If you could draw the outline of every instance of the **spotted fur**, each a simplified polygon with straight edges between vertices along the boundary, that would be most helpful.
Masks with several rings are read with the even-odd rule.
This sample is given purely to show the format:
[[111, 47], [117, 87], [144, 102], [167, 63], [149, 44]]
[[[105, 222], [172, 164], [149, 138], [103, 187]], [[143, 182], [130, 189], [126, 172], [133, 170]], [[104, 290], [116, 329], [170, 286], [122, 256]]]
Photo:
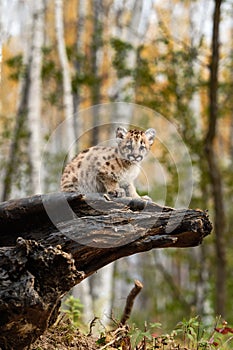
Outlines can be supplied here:
[[127, 131], [125, 128], [119, 127], [116, 131], [116, 140], [118, 145], [115, 147], [110, 147], [94, 146], [83, 151], [79, 154], [66, 166], [61, 179], [61, 190], [67, 192], [77, 192], [82, 194], [93, 193], [107, 193], [112, 194], [118, 197], [126, 196], [133, 197], [139, 197], [133, 184], [133, 182], [138, 175], [139, 171], [139, 164], [145, 157], [148, 153], [155, 137], [155, 130], [150, 128], [145, 132], [138, 130], [131, 130]]

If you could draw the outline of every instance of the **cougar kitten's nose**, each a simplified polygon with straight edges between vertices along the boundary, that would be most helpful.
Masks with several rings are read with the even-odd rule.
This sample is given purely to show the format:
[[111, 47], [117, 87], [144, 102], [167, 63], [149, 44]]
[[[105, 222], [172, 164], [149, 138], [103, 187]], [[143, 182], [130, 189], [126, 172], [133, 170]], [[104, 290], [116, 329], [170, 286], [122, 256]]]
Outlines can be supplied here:
[[141, 161], [143, 157], [140, 155], [134, 156], [136, 155], [128, 155], [128, 159], [131, 161], [137, 161], [137, 162]]
[[135, 159], [136, 161], [140, 161], [144, 158], [140, 155], [136, 156], [135, 155]]
[[130, 160], [128, 161], [132, 161], [135, 160], [135, 156], [133, 155], [129, 155], [126, 157]]

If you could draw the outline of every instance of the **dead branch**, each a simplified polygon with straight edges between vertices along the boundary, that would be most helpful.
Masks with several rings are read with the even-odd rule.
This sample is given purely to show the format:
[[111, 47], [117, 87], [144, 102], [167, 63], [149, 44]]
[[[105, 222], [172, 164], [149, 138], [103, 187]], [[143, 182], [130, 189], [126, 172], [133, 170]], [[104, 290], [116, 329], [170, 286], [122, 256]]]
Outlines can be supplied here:
[[135, 279], [135, 284], [131, 291], [130, 292], [127, 298], [125, 308], [120, 322], [122, 325], [126, 325], [125, 324], [130, 317], [133, 306], [135, 299], [140, 292], [143, 287], [142, 283], [140, 281], [136, 280]]

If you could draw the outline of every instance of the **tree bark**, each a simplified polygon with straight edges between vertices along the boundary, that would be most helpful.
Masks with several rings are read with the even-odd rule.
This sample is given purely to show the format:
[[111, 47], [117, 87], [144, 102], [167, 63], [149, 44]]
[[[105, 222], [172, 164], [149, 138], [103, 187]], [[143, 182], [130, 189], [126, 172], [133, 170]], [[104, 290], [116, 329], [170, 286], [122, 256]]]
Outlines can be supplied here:
[[41, 98], [42, 100], [41, 87], [42, 83], [41, 79], [42, 57], [42, 49], [44, 41], [44, 21], [45, 9], [43, 0], [38, 0], [33, 3], [33, 8], [32, 39], [30, 53], [30, 73], [29, 79], [30, 81], [28, 97], [28, 127], [30, 132], [29, 143], [29, 153], [31, 185], [31, 193], [41, 193], [40, 184], [41, 151], [42, 144], [41, 137]]
[[[77, 12], [78, 16], [77, 21], [77, 34], [76, 53], [77, 57], [74, 64], [74, 68], [77, 76], [81, 76], [82, 70], [83, 62], [79, 62], [83, 60], [82, 56], [85, 51], [85, 42], [84, 38], [87, 6], [87, 2], [85, 1], [79, 0], [77, 4]], [[84, 133], [82, 115], [83, 114], [79, 114], [80, 105], [81, 101], [81, 93], [82, 89], [81, 84], [77, 83], [73, 92], [74, 119], [74, 124], [75, 128], [74, 128], [76, 140], [77, 140], [76, 144], [77, 154], [82, 150], [82, 146], [80, 137]]]
[[25, 124], [28, 117], [28, 130], [30, 131], [29, 146], [30, 150], [29, 157], [31, 168], [31, 187], [30, 192], [37, 193], [41, 192], [40, 189], [40, 132], [41, 90], [41, 72], [42, 56], [43, 34], [44, 12], [45, 10], [44, 5], [42, 0], [33, 3], [33, 19], [28, 21], [25, 31], [26, 35], [25, 40], [25, 45], [23, 61], [24, 62], [25, 70], [20, 81], [20, 97], [16, 115], [14, 128], [8, 156], [8, 160], [5, 169], [3, 183], [3, 189], [1, 197], [3, 201], [9, 199], [14, 179], [17, 175], [17, 172], [19, 160], [19, 150], [23, 140], [22, 133], [26, 128]]
[[92, 36], [90, 48], [90, 71], [93, 81], [90, 87], [91, 101], [92, 105], [96, 107], [92, 109], [92, 118], [91, 141], [91, 146], [99, 144], [99, 130], [98, 126], [100, 122], [100, 116], [99, 105], [101, 102], [101, 84], [102, 86], [101, 80], [100, 69], [101, 57], [103, 54], [103, 45], [102, 41], [103, 31], [103, 25], [101, 19], [103, 8], [102, 0], [91, 0], [91, 8], [93, 12], [92, 20], [93, 22]]
[[[132, 48], [129, 50], [127, 58], [126, 57], [127, 69], [132, 71], [135, 69], [136, 65], [137, 54], [136, 54], [138, 46], [141, 44], [146, 32], [149, 21], [149, 16], [143, 16], [143, 12], [144, 2], [141, 0], [134, 0], [130, 2], [131, 10], [131, 15], [125, 24], [124, 21], [124, 12], [126, 4], [122, 2], [121, 6], [115, 14], [116, 25], [112, 27], [112, 36], [118, 38], [128, 44], [132, 44]], [[122, 102], [123, 101], [135, 102], [135, 88], [133, 82], [132, 76], [133, 75], [129, 74], [118, 79], [116, 84], [109, 89], [109, 97], [113, 100]], [[132, 107], [129, 103], [124, 105], [124, 113], [118, 117], [118, 123], [128, 123], [127, 116], [132, 114]], [[139, 26], [143, 20], [143, 26]], [[150, 7], [152, 4], [150, 2]]]
[[67, 142], [67, 153], [69, 152], [68, 160], [70, 159], [76, 154], [75, 147], [76, 141], [75, 134], [73, 114], [73, 105], [72, 90], [70, 69], [67, 55], [66, 50], [65, 39], [64, 35], [63, 8], [63, 0], [55, 0], [55, 14], [56, 34], [58, 50], [59, 58], [62, 70], [63, 84], [63, 101], [65, 113], [66, 130]]
[[5, 349], [22, 349], [36, 339], [48, 327], [55, 322], [59, 311], [60, 300], [66, 292], [102, 267], [120, 258], [156, 248], [177, 247], [187, 247], [199, 245], [205, 236], [210, 233], [212, 227], [206, 212], [200, 210], [182, 209], [176, 210], [140, 200], [120, 199], [114, 201], [98, 196], [85, 197], [72, 193], [55, 193], [47, 195], [37, 196], [1, 203], [0, 208], [0, 315], [0, 348]]
[[218, 158], [215, 149], [215, 144], [217, 129], [218, 107], [218, 79], [219, 57], [219, 32], [221, 12], [221, 0], [215, 0], [215, 5], [213, 19], [212, 46], [212, 51], [210, 65], [209, 92], [209, 115], [208, 130], [205, 142], [205, 151], [208, 164], [208, 169], [211, 186], [214, 205], [214, 222], [216, 257], [216, 314], [220, 315], [224, 317], [225, 313], [226, 293], [226, 263], [225, 240], [225, 231], [226, 227], [225, 216], [225, 211], [223, 199], [223, 187], [221, 175], [218, 163]]
[[27, 66], [25, 70], [24, 76], [21, 82], [21, 92], [19, 104], [15, 119], [15, 123], [12, 137], [10, 145], [7, 163], [5, 167], [3, 182], [3, 188], [1, 198], [2, 201], [5, 201], [9, 199], [11, 193], [11, 189], [13, 181], [13, 178], [16, 172], [17, 168], [17, 159], [21, 133], [24, 127], [27, 111], [27, 105], [29, 90], [30, 83], [29, 76], [29, 66]]

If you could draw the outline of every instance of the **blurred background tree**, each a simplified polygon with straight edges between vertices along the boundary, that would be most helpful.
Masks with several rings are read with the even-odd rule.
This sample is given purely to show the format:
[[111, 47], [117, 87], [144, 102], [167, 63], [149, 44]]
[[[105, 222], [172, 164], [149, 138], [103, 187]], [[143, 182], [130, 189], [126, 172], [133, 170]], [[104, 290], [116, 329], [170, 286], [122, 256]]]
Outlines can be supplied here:
[[[207, 208], [215, 225], [214, 234], [201, 247], [177, 252], [173, 249], [140, 254], [129, 259], [123, 259], [99, 272], [97, 276], [85, 281], [73, 292], [81, 298], [85, 308], [85, 321], [89, 322], [94, 315], [102, 317], [113, 309], [115, 314], [121, 311], [122, 299], [127, 296], [128, 286], [136, 278], [141, 279], [145, 287], [135, 308], [135, 321], [143, 324], [145, 319], [149, 321], [160, 321], [172, 328], [181, 318], [199, 314], [207, 324], [218, 313], [232, 323], [232, 247], [233, 149], [233, 107], [231, 98], [233, 79], [233, 25], [232, 21], [233, 7], [231, 0], [199, 0], [193, 1], [163, 0], [42, 0], [35, 2], [2, 0], [1, 5], [1, 62], [0, 146], [1, 178], [0, 188], [2, 200], [40, 193], [59, 190], [59, 178], [66, 158], [79, 150], [97, 143], [104, 143], [113, 138], [115, 125], [128, 124], [143, 128], [154, 127], [157, 131], [158, 137], [137, 184], [139, 193], [148, 192], [155, 202], [172, 206], [185, 206]], [[182, 152], [186, 148], [192, 164], [192, 173], [188, 173], [189, 160]]]

